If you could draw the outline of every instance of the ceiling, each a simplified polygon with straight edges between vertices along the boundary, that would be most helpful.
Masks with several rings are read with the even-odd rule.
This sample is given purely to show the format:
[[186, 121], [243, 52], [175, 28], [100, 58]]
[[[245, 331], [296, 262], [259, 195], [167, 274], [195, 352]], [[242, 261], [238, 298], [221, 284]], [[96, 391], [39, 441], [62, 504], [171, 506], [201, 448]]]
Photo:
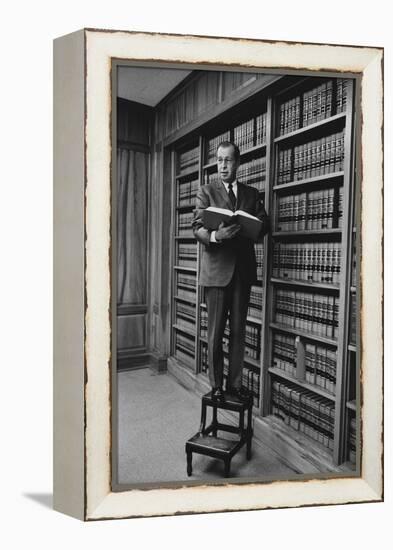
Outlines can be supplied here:
[[118, 69], [118, 97], [141, 103], [150, 106], [155, 106], [180, 82], [192, 71], [177, 69], [158, 68], [142, 67], [126, 67], [120, 66]]

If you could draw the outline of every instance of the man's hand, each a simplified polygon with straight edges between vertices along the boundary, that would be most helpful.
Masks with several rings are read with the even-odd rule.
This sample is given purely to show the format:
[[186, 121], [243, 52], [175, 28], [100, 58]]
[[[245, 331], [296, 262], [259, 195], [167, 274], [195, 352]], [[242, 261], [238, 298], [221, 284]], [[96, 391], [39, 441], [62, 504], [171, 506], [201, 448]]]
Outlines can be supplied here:
[[233, 238], [237, 235], [241, 228], [242, 227], [238, 224], [233, 224], [226, 226], [225, 225], [222, 221], [217, 230], [215, 236], [217, 241], [221, 241], [228, 240]]

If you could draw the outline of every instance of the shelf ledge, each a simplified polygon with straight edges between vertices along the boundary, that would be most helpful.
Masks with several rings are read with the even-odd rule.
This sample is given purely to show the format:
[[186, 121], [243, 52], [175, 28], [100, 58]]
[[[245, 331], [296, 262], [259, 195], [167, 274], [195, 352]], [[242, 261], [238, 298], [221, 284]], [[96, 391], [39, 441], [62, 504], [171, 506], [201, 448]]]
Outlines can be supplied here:
[[297, 137], [303, 134], [311, 133], [315, 130], [323, 126], [328, 125], [334, 124], [334, 123], [346, 118], [346, 111], [335, 115], [331, 117], [323, 119], [314, 123], [277, 137], [274, 140], [275, 143], [277, 143]]
[[344, 175], [344, 171], [340, 171], [338, 172], [334, 172], [313, 177], [289, 182], [282, 184], [275, 184], [273, 187], [273, 191], [279, 192], [281, 191], [290, 190], [297, 187], [307, 186], [311, 186], [313, 184], [331, 183], [335, 180], [341, 180]]
[[295, 378], [281, 369], [273, 367], [268, 368], [269, 373], [276, 375], [293, 383], [298, 386], [311, 391], [331, 401], [335, 402], [335, 395], [334, 395], [315, 385], [310, 384], [305, 381]]
[[320, 342], [327, 344], [331, 346], [337, 347], [338, 343], [337, 340], [330, 338], [303, 331], [299, 329], [275, 323], [270, 323], [270, 328], [278, 330], [303, 337], [310, 340]]

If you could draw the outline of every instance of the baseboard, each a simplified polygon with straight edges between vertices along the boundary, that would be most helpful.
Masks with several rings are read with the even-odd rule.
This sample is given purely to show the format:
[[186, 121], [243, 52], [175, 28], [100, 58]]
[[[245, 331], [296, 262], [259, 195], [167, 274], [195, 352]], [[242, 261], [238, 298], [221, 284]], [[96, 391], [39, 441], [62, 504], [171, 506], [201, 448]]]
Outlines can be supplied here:
[[154, 352], [153, 352], [151, 353], [150, 354], [150, 367], [158, 373], [166, 373], [168, 369], [167, 370], [167, 366], [168, 358], [167, 357]]
[[118, 354], [117, 359], [117, 371], [131, 370], [144, 367], [150, 365], [151, 358], [149, 353], [140, 353], [136, 354], [123, 354], [125, 355]]

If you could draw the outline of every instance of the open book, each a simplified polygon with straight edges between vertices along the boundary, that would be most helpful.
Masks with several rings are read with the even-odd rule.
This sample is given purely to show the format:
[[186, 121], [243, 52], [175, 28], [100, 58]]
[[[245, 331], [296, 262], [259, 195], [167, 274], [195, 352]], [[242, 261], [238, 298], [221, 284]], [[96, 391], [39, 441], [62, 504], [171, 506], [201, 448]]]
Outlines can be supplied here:
[[241, 226], [240, 235], [244, 236], [256, 241], [262, 228], [262, 222], [257, 218], [242, 210], [238, 210], [234, 212], [228, 209], [225, 209], [211, 206], [205, 209], [202, 212], [204, 227], [210, 230], [217, 230], [221, 222], [223, 222], [227, 225], [235, 222]]

